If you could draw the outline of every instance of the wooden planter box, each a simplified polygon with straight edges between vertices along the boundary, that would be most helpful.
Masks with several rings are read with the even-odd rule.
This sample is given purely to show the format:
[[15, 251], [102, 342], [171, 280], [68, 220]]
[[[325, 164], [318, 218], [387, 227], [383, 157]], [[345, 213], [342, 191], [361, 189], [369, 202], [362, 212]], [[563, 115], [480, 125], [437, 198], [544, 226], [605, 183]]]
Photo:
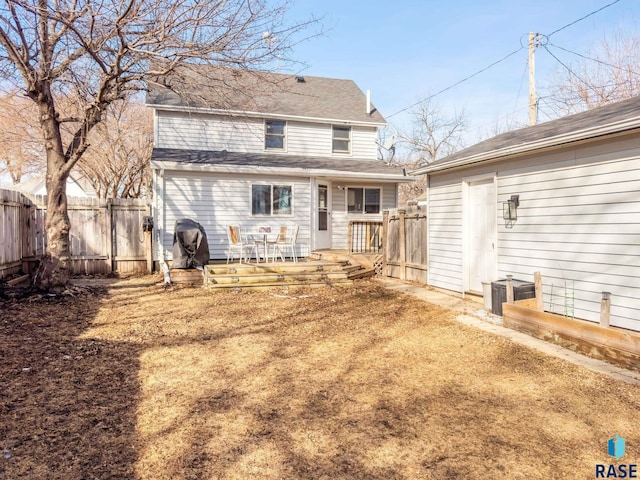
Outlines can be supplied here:
[[528, 299], [514, 302], [513, 304], [503, 303], [503, 320], [504, 326], [530, 334], [535, 337], [561, 345], [575, 351], [628, 368], [640, 370], [640, 333], [615, 327], [606, 327], [599, 324], [583, 320], [574, 319], [552, 313], [536, 311], [536, 299]]

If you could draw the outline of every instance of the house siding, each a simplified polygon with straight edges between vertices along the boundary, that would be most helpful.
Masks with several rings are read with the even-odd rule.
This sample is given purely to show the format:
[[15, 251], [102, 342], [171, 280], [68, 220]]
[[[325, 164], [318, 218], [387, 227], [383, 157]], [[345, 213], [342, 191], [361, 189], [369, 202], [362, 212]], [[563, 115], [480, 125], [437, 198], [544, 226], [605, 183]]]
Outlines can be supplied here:
[[[204, 150], [225, 150], [246, 153], [264, 153], [264, 123], [262, 119], [195, 114], [157, 110], [156, 148], [170, 148]], [[283, 151], [269, 150], [270, 155], [298, 155], [324, 157], [342, 157], [371, 160], [377, 157], [377, 129], [373, 127], [352, 126], [351, 154], [333, 154], [331, 150], [332, 146], [332, 125], [319, 123], [288, 121], [286, 133], [286, 147]]]
[[338, 189], [335, 182], [332, 191], [332, 248], [344, 250], [348, 248], [348, 226], [350, 221], [358, 220], [367, 221], [383, 221], [382, 211], [386, 209], [397, 208], [397, 188], [395, 184], [374, 184], [368, 183], [364, 184], [352, 183], [344, 183], [344, 187], [370, 187], [382, 189], [381, 197], [382, 201], [381, 211], [379, 215], [367, 214], [357, 214], [347, 213], [346, 198], [346, 189]]
[[[203, 226], [206, 232], [211, 259], [227, 259], [227, 242], [226, 226], [235, 224], [247, 227], [291, 225], [298, 224], [300, 228], [298, 240], [298, 254], [302, 256], [308, 255], [310, 242], [309, 220], [310, 212], [310, 184], [308, 178], [282, 178], [274, 176], [257, 176], [223, 174], [219, 175], [188, 172], [164, 171], [163, 188], [158, 188], [155, 193], [162, 196], [158, 199], [159, 211], [162, 212], [158, 235], [167, 259], [171, 259], [175, 220], [182, 218], [190, 218]], [[256, 183], [265, 184], [292, 184], [294, 201], [293, 216], [253, 217], [251, 213], [251, 185]]]
[[[460, 214], [462, 202], [448, 203], [447, 193], [454, 199], [464, 176], [497, 172], [497, 219], [498, 223], [497, 264], [498, 276], [503, 279], [508, 273], [518, 279], [532, 281], [534, 272], [541, 271], [543, 278], [544, 304], [546, 310], [595, 322], [599, 322], [602, 291], [611, 292], [611, 325], [640, 331], [640, 142], [639, 137], [605, 141], [548, 154], [535, 155], [461, 171], [431, 175], [431, 181], [440, 184], [429, 192], [430, 219], [429, 224], [430, 284], [460, 290], [462, 271], [455, 259], [446, 260], [445, 252], [459, 253], [462, 259], [462, 250], [456, 250], [454, 243], [462, 239], [463, 218]], [[502, 217], [502, 203], [515, 194], [519, 195], [518, 220], [511, 226], [506, 225]], [[451, 286], [447, 287], [447, 272], [452, 279]]]
[[428, 279], [430, 285], [451, 290], [460, 291], [462, 284], [463, 233], [462, 224], [462, 187], [461, 183], [430, 187], [428, 193], [428, 211], [427, 215], [428, 223]]
[[157, 124], [156, 147], [161, 148], [193, 149], [198, 150], [224, 150], [240, 152], [260, 152], [264, 150], [264, 123], [261, 119], [231, 118], [215, 116], [192, 114], [181, 112], [171, 112], [157, 111]]

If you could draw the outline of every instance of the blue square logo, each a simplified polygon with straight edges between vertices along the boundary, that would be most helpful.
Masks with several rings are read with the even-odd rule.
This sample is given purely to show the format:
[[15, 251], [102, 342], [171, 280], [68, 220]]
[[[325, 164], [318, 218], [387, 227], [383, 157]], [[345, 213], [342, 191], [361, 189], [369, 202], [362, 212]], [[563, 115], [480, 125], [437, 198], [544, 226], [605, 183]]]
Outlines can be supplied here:
[[608, 447], [607, 449], [608, 455], [613, 457], [617, 460], [623, 456], [625, 452], [625, 440], [618, 435], [616, 435], [608, 440]]

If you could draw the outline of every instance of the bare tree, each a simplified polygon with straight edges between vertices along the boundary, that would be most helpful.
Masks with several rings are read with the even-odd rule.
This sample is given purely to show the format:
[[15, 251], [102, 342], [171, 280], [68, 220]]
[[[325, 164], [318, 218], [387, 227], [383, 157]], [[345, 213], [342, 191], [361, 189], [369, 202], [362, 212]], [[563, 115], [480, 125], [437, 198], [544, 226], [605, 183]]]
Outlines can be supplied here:
[[463, 136], [466, 127], [466, 123], [464, 111], [454, 113], [452, 117], [445, 115], [439, 106], [429, 98], [419, 104], [412, 112], [413, 121], [411, 133], [400, 136], [409, 147], [412, 153], [419, 157], [415, 160], [419, 165], [427, 164], [452, 153], [462, 147]]
[[[69, 233], [70, 225], [67, 211], [66, 180], [71, 170], [89, 149], [89, 133], [103, 121], [109, 106], [125, 99], [133, 92], [144, 90], [148, 78], [160, 79], [185, 62], [225, 65], [243, 69], [269, 66], [274, 60], [287, 61], [285, 56], [297, 33], [315, 20], [291, 26], [285, 23], [286, 4], [272, 6], [273, 2], [266, 0], [100, 0], [2, 0], [0, 4], [0, 74], [27, 95], [36, 105], [47, 165], [47, 254], [43, 260], [37, 281], [41, 288], [60, 289], [68, 282], [70, 255]], [[69, 124], [72, 133], [67, 140], [63, 135], [63, 124]], [[66, 97], [74, 98], [73, 103], [61, 101]]]
[[604, 38], [597, 47], [593, 49], [586, 55], [580, 55], [576, 62], [564, 62], [557, 68], [544, 99], [545, 103], [551, 107], [555, 115], [566, 115], [594, 108], [640, 94], [640, 37], [636, 35], [627, 35], [619, 30], [611, 39]]
[[24, 176], [44, 172], [45, 166], [45, 157], [34, 105], [30, 100], [16, 92], [10, 92], [0, 98], [0, 174], [8, 174], [13, 184], [19, 184]]
[[[465, 132], [466, 124], [464, 112], [457, 112], [452, 116], [445, 115], [439, 106], [429, 99], [421, 103], [411, 112], [413, 117], [411, 133], [403, 133], [399, 136], [408, 149], [408, 153], [402, 162], [408, 170], [412, 170], [455, 152], [463, 146], [463, 136]], [[418, 180], [412, 183], [401, 184], [399, 195], [399, 204], [414, 200], [424, 192], [426, 187], [426, 176], [421, 176]]]
[[146, 194], [150, 191], [151, 182], [150, 161], [153, 145], [153, 131], [152, 112], [139, 100], [113, 103], [105, 113], [103, 121], [93, 129], [89, 136], [90, 145], [76, 167], [91, 184], [99, 198], [136, 198]]

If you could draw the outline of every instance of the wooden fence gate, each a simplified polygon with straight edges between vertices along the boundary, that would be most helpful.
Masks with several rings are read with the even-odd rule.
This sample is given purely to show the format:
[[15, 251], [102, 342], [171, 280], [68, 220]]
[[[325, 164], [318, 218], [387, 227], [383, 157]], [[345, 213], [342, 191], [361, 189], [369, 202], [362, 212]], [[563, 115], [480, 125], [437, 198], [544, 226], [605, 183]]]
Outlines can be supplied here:
[[[150, 236], [142, 232], [143, 217], [150, 214], [150, 208], [145, 199], [97, 199], [68, 197], [68, 212], [70, 220], [71, 270], [73, 274], [95, 274], [148, 272], [151, 255], [151, 245]], [[35, 263], [46, 251], [45, 219], [46, 215], [46, 196], [26, 196], [21, 193], [0, 189], [0, 278], [19, 272], [29, 273]]]
[[383, 215], [384, 248], [383, 269], [384, 275], [405, 280], [416, 281], [427, 284], [427, 278], [426, 207], [418, 206], [410, 206], [400, 209], [384, 210]]

